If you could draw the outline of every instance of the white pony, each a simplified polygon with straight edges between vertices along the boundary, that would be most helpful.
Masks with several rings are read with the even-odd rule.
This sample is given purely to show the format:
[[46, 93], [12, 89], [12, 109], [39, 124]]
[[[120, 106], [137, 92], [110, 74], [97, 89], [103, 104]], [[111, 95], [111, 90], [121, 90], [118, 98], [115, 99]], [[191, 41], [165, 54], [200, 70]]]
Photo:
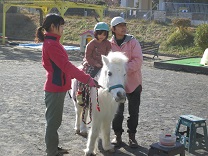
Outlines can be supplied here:
[[[90, 91], [91, 103], [92, 104], [89, 108], [91, 112], [90, 114], [92, 118], [91, 127], [88, 136], [87, 146], [85, 150], [85, 156], [95, 155], [98, 147], [97, 142], [100, 132], [101, 134], [102, 144], [104, 151], [115, 152], [114, 147], [110, 141], [110, 137], [111, 123], [118, 107], [118, 103], [124, 103], [126, 99], [126, 94], [124, 88], [126, 77], [126, 64], [128, 59], [125, 55], [120, 52], [111, 52], [106, 56], [102, 56], [103, 66], [101, 70], [95, 78], [98, 82], [103, 88], [97, 89], [93, 87]], [[76, 103], [76, 98], [75, 93], [77, 90], [77, 80], [72, 81], [72, 97], [75, 105], [76, 117], [75, 130], [83, 134], [87, 133], [86, 122], [86, 115], [84, 119], [84, 124], [81, 118], [82, 116], [83, 107], [82, 107]], [[99, 105], [100, 111], [97, 108]]]
[[204, 52], [203, 57], [201, 59], [200, 64], [205, 65], [203, 66], [208, 66], [208, 47]]

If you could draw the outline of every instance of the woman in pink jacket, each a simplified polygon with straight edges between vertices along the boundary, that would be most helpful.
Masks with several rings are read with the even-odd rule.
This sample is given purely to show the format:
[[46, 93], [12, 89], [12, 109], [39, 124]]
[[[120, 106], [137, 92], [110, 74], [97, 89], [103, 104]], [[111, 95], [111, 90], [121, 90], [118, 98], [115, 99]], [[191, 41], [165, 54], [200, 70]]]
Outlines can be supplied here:
[[[114, 17], [111, 21], [111, 28], [113, 36], [112, 35], [111, 41], [110, 39], [112, 51], [120, 51], [124, 53], [129, 59], [127, 66], [127, 81], [125, 86], [125, 90], [127, 94], [128, 104], [128, 108], [129, 116], [127, 122], [127, 127], [128, 127], [127, 131], [129, 134], [129, 146], [133, 148], [139, 147], [138, 146], [138, 144], [135, 138], [135, 134], [137, 131], [138, 122], [139, 114], [140, 99], [142, 88], [142, 77], [141, 70], [143, 59], [142, 51], [139, 42], [131, 35], [127, 34], [127, 28], [125, 20], [121, 17]], [[117, 112], [114, 118], [112, 123], [112, 127], [115, 133], [115, 137], [112, 142], [116, 146], [120, 146], [122, 142], [122, 140], [121, 136], [124, 131], [122, 127], [123, 120], [124, 118], [123, 114], [124, 110], [124, 103], [123, 103], [119, 105]]]

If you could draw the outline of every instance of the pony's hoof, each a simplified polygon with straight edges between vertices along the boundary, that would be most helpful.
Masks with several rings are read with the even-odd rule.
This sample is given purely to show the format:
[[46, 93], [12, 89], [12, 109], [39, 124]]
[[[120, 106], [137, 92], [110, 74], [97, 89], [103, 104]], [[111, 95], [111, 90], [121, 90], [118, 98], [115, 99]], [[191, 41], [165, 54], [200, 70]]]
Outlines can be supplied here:
[[83, 156], [96, 156], [96, 153], [87, 149], [84, 149], [84, 150], [85, 155]]
[[109, 149], [108, 152], [111, 153], [115, 153], [115, 149], [113, 148], [111, 149]]
[[76, 130], [75, 133], [76, 134], [80, 134], [80, 130]]
[[96, 154], [92, 153], [85, 153], [85, 155], [83, 156], [96, 156]]
[[87, 132], [81, 132], [78, 134], [84, 137], [87, 138], [88, 134]]

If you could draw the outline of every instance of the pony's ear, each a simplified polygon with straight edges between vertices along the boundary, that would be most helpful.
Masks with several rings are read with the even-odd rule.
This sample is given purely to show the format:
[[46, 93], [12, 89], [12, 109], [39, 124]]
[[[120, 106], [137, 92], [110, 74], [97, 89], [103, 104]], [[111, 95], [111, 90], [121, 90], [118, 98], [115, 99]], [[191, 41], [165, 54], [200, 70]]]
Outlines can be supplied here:
[[110, 62], [109, 61], [108, 58], [104, 55], [101, 55], [103, 64], [106, 65]]

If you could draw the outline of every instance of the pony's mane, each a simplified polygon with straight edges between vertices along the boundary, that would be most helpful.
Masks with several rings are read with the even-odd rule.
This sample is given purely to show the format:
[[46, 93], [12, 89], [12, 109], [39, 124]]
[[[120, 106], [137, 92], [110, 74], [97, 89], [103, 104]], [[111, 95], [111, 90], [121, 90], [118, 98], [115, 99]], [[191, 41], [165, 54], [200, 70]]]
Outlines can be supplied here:
[[109, 52], [108, 56], [107, 57], [109, 60], [109, 62], [113, 63], [117, 63], [115, 64], [120, 63], [125, 63], [129, 60], [128, 59], [122, 52], [117, 52], [119, 51], [115, 52]]

